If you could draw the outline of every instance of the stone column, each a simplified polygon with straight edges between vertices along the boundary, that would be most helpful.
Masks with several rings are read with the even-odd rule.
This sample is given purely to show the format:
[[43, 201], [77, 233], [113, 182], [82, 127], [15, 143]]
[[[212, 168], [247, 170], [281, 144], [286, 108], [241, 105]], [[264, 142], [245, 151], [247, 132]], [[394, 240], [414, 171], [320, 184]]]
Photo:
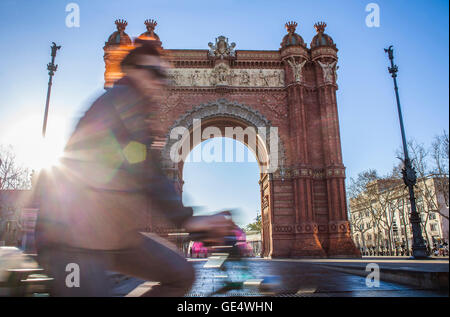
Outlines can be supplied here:
[[307, 73], [310, 69], [310, 57], [306, 48], [302, 46], [290, 47], [282, 50], [282, 58], [284, 62], [289, 105], [289, 125], [292, 156], [290, 164], [291, 171], [290, 175], [292, 183], [295, 217], [295, 222], [292, 232], [295, 238], [291, 252], [291, 257], [325, 257], [326, 254], [317, 235], [318, 231], [318, 227], [315, 221], [313, 212], [312, 185], [312, 176], [310, 172], [310, 161], [308, 153], [308, 133], [306, 121], [307, 119], [306, 115], [307, 111], [304, 99], [305, 90], [307, 86], [311, 85], [308, 81], [309, 77]]
[[345, 188], [345, 168], [342, 161], [338, 116], [336, 98], [336, 93], [337, 87], [335, 79], [335, 72], [331, 67], [333, 64], [336, 68], [337, 58], [337, 51], [336, 47], [320, 46], [312, 49], [311, 54], [315, 65], [319, 107], [320, 107], [325, 175], [328, 199], [328, 213], [329, 217], [328, 230], [328, 238], [326, 242], [326, 250], [328, 256], [350, 257], [360, 256], [359, 252], [354, 244], [350, 234], [350, 227], [347, 216], [347, 212]]

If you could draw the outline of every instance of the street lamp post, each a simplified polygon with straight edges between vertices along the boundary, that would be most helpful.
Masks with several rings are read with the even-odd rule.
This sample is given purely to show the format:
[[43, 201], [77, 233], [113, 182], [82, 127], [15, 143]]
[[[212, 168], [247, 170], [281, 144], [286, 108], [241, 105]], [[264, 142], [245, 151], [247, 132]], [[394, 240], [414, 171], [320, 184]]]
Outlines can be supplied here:
[[42, 133], [43, 137], [45, 137], [46, 133], [47, 123], [49, 104], [51, 91], [52, 83], [52, 79], [54, 75], [54, 74], [57, 70], [57, 65], [54, 64], [55, 59], [57, 50], [58, 50], [62, 47], [61, 46], [57, 46], [54, 42], [52, 42], [51, 51], [51, 57], [52, 57], [51, 61], [48, 65], [47, 63], [47, 68], [49, 72], [49, 78], [47, 95], [46, 100], [46, 104], [44, 117]]
[[412, 227], [413, 238], [412, 253], [412, 257], [416, 259], [423, 259], [428, 258], [427, 251], [422, 234], [419, 214], [417, 213], [414, 191], [414, 186], [416, 183], [416, 173], [411, 163], [408, 153], [407, 145], [403, 121], [400, 103], [396, 78], [397, 76], [398, 68], [394, 63], [393, 50], [392, 45], [384, 51], [389, 54], [388, 55], [391, 65], [388, 70], [392, 77], [394, 82], [394, 87], [396, 96], [397, 106], [402, 138], [404, 157], [404, 166], [402, 170], [403, 180], [409, 191], [409, 196], [411, 207], [410, 220]]

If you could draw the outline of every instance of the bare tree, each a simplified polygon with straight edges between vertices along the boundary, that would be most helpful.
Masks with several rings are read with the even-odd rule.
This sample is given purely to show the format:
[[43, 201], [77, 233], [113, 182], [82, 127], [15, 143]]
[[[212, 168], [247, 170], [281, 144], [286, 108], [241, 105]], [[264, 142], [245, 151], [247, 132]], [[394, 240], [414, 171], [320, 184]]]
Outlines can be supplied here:
[[[398, 180], [398, 185], [395, 190], [396, 190], [396, 199], [392, 201], [391, 207], [395, 209], [392, 215], [395, 216], [395, 211], [398, 212], [400, 223], [399, 227], [401, 231], [405, 237], [404, 245], [406, 248], [406, 250], [409, 250], [409, 238], [408, 233], [409, 217], [410, 211], [407, 206], [409, 201], [409, 193], [402, 179], [403, 177], [402, 173], [403, 163], [400, 162], [393, 167], [391, 174], [392, 179]], [[401, 153], [399, 149], [398, 154]], [[400, 156], [397, 158], [401, 159]]]
[[9, 231], [12, 225], [13, 227], [12, 232], [20, 232], [21, 228], [19, 219], [19, 215], [15, 213], [13, 219], [10, 215], [6, 216], [3, 211], [11, 208], [3, 199], [2, 191], [7, 190], [27, 189], [31, 188], [31, 174], [29, 170], [18, 165], [12, 146], [8, 146], [0, 145], [0, 240], [6, 241], [7, 245], [14, 245], [16, 241], [15, 233], [13, 236], [7, 234], [6, 231]]
[[361, 211], [360, 206], [358, 206], [354, 209], [358, 210], [358, 212], [352, 212], [351, 208], [353, 207], [351, 205], [349, 209], [350, 210], [350, 214], [349, 221], [352, 232], [356, 234], [357, 237], [360, 235], [361, 239], [361, 244], [359, 243], [359, 239], [360, 238], [356, 238], [355, 244], [356, 243], [360, 249], [362, 246], [365, 250], [366, 247], [365, 234], [369, 229], [370, 228], [365, 225], [364, 211]]
[[395, 174], [388, 176], [381, 179], [377, 182], [378, 186], [377, 191], [374, 196], [379, 215], [378, 220], [380, 229], [385, 231], [388, 242], [386, 246], [388, 249], [390, 254], [392, 254], [395, 247], [395, 242], [394, 225], [397, 226], [395, 219], [396, 212], [399, 212], [398, 203], [398, 198], [402, 196], [403, 192], [401, 185], [402, 183], [401, 179], [395, 177]]
[[15, 154], [11, 145], [8, 146], [0, 145], [0, 190], [13, 189], [31, 189], [31, 173], [29, 169], [23, 167], [18, 165]]
[[[373, 211], [372, 196], [368, 189], [370, 188], [371, 184], [375, 183], [379, 178], [376, 170], [370, 169], [359, 173], [356, 179], [352, 178], [350, 180], [350, 185], [348, 191], [347, 191], [352, 205], [354, 209], [360, 211], [355, 220], [355, 211], [351, 217], [350, 216], [353, 231], [361, 233], [363, 247], [366, 247], [365, 234], [368, 231], [374, 226], [376, 226], [376, 213]], [[376, 242], [377, 246], [378, 242]]]
[[436, 186], [439, 192], [442, 196], [445, 204], [448, 209], [449, 205], [449, 135], [445, 130], [442, 135], [436, 136], [432, 146], [431, 154], [434, 162], [434, 166], [433, 173], [436, 177]]
[[415, 187], [417, 211], [421, 216], [421, 220], [422, 229], [425, 234], [428, 246], [432, 247], [433, 244], [429, 237], [428, 230], [426, 229], [432, 213], [437, 213], [441, 216], [448, 219], [448, 215], [442, 212], [439, 205], [437, 196], [436, 187], [429, 180], [432, 175], [433, 167], [430, 168], [429, 164], [434, 162], [430, 157], [430, 150], [428, 150], [422, 145], [411, 139], [408, 143], [414, 167], [417, 173], [417, 183]]
[[366, 191], [368, 184], [379, 179], [380, 178], [378, 175], [377, 171], [373, 169], [369, 169], [364, 171], [363, 171], [358, 174], [356, 179], [352, 178], [350, 178], [350, 185], [348, 189], [348, 194], [351, 199], [355, 199], [359, 197], [360, 197], [360, 195]]
[[[392, 247], [395, 243], [394, 222], [398, 213], [401, 222], [400, 226], [406, 237], [406, 247], [409, 248], [407, 224], [409, 220], [410, 209], [408, 192], [402, 181], [402, 164], [397, 164], [390, 175], [383, 177], [378, 176], [377, 171], [370, 169], [359, 173], [356, 179], [351, 178], [347, 191], [349, 197], [351, 214], [350, 221], [353, 232], [360, 233], [364, 244], [365, 233], [373, 227], [375, 247], [379, 248], [383, 230], [387, 238], [389, 250], [393, 252]], [[417, 183], [415, 188], [417, 208], [422, 220], [421, 225], [424, 232], [429, 246], [433, 245], [426, 229], [431, 214], [435, 212], [448, 220], [448, 213], [441, 212], [439, 194], [448, 209], [449, 203], [449, 144], [448, 133], [444, 131], [442, 135], [436, 136], [430, 150], [413, 140], [408, 142], [412, 162], [417, 173]], [[399, 158], [403, 156], [402, 149], [398, 149], [396, 154]], [[359, 210], [366, 217], [355, 216]], [[434, 179], [430, 182], [430, 176]]]
[[[425, 215], [431, 211], [436, 212], [441, 216], [448, 219], [448, 215], [440, 211], [437, 195], [442, 194], [448, 208], [448, 135], [445, 131], [442, 136], [437, 136], [430, 149], [427, 149], [424, 145], [419, 143], [413, 139], [407, 142], [412, 162], [417, 174], [416, 194], [419, 205], [423, 199], [426, 208], [422, 208]], [[433, 186], [426, 180], [433, 177], [437, 186]], [[428, 221], [428, 214], [424, 220], [424, 221]]]
[[[374, 247], [379, 251], [380, 247], [388, 249], [391, 255], [393, 251], [393, 241], [394, 243], [393, 231], [395, 212], [399, 212], [397, 207], [392, 205], [396, 198], [403, 194], [398, 192], [402, 182], [400, 178], [395, 177], [395, 172], [391, 175], [380, 177], [374, 169], [361, 172], [356, 179], [350, 179], [349, 194], [353, 207], [361, 213], [366, 222], [362, 219], [353, 215], [351, 223], [355, 232], [360, 232], [364, 240], [364, 233], [372, 227], [374, 235]], [[383, 241], [383, 237], [387, 238], [387, 241]]]
[[[392, 203], [397, 196], [397, 188], [401, 180], [391, 178], [390, 175], [379, 179], [368, 187], [367, 194], [369, 195], [371, 202], [371, 211], [374, 227], [377, 233], [376, 246], [379, 251], [380, 246], [385, 247], [392, 253], [392, 249], [393, 237], [392, 238], [395, 208], [393, 208]], [[383, 236], [387, 238], [387, 242], [381, 240]]]

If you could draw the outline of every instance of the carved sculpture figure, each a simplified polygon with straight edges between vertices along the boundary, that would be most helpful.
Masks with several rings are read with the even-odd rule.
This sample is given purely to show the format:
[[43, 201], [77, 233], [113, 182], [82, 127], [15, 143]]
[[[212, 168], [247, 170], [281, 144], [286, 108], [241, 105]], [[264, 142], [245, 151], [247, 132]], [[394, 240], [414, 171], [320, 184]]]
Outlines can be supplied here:
[[216, 72], [217, 76], [217, 84], [220, 85], [227, 85], [228, 83], [228, 68], [222, 64], [223, 65], [220, 65], [213, 70], [213, 72]]
[[180, 85], [182, 84], [181, 80], [181, 76], [183, 76], [177, 71], [175, 71], [172, 76], [172, 79], [175, 85]]
[[247, 71], [243, 70], [245, 71], [241, 71], [241, 75], [239, 79], [239, 84], [242, 86], [248, 86], [250, 83], [250, 76]]
[[294, 76], [294, 78], [296, 82], [300, 82], [303, 80], [302, 73], [302, 69], [305, 64], [307, 60], [306, 59], [301, 63], [296, 63], [294, 58], [292, 56], [292, 61], [290, 60], [288, 60], [288, 62], [292, 69]]
[[250, 77], [247, 71], [242, 71], [241, 74], [240, 81], [240, 85], [248, 86], [250, 83]]
[[235, 70], [230, 70], [228, 77], [228, 81], [230, 86], [234, 86], [235, 84], [236, 79], [235, 81], [235, 79], [239, 76], [238, 74], [233, 71]]
[[280, 75], [278, 75], [282, 72], [273, 71], [273, 72], [269, 77], [270, 80], [269, 81], [271, 86], [279, 86], [280, 84]]
[[267, 77], [263, 72], [264, 71], [260, 70], [258, 76], [259, 74], [260, 84], [262, 86], [269, 86], [268, 78]]
[[200, 77], [199, 72], [197, 69], [195, 72], [190, 75], [191, 85], [193, 86], [197, 86], [199, 83]]
[[214, 69], [213, 69], [210, 74], [209, 77], [209, 83], [211, 86], [215, 86], [218, 82], [218, 74], [216, 70]]
[[333, 82], [333, 74], [335, 74], [335, 66], [337, 62], [335, 61], [331, 63], [327, 64], [328, 63], [323, 63], [318, 60], [318, 64], [321, 66], [323, 73], [324, 82], [329, 83]]
[[284, 72], [282, 71], [279, 72], [278, 81], [278, 85], [284, 86]]
[[203, 70], [202, 72], [201, 79], [201, 84], [202, 86], [206, 86], [210, 85], [209, 76], [209, 74], [207, 70]]
[[218, 36], [220, 37], [216, 38], [216, 43], [209, 42], [208, 45], [210, 48], [209, 52], [209, 56], [213, 57], [217, 57], [221, 59], [222, 59], [227, 56], [235, 57], [235, 51], [234, 49], [236, 45], [234, 42], [230, 44], [228, 44], [228, 40], [229, 39], [224, 36]]

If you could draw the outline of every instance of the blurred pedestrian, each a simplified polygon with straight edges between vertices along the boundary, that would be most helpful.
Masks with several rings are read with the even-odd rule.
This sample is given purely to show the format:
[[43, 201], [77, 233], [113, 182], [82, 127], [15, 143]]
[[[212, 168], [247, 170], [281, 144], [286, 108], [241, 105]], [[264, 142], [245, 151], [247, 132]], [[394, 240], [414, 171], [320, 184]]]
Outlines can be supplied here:
[[[55, 280], [53, 284], [53, 294], [60, 296], [112, 296], [106, 271], [114, 271], [146, 280], [160, 282], [159, 286], [154, 287], [145, 295], [152, 296], [183, 296], [190, 288], [195, 278], [193, 268], [170, 242], [151, 234], [144, 235], [139, 233], [152, 216], [162, 217], [174, 225], [189, 232], [205, 232], [211, 241], [220, 241], [233, 227], [232, 221], [224, 213], [211, 216], [194, 217], [192, 209], [183, 206], [179, 195], [160, 167], [158, 151], [150, 149], [156, 135], [160, 134], [158, 97], [166, 84], [165, 65], [160, 56], [159, 46], [153, 41], [137, 40], [137, 46], [120, 63], [125, 77], [116, 82], [114, 86], [96, 100], [79, 121], [66, 146], [60, 165], [40, 175], [37, 186], [37, 203], [40, 208], [36, 231], [36, 239], [40, 262]], [[66, 281], [71, 263], [78, 266], [81, 276], [80, 287], [67, 287]]]

